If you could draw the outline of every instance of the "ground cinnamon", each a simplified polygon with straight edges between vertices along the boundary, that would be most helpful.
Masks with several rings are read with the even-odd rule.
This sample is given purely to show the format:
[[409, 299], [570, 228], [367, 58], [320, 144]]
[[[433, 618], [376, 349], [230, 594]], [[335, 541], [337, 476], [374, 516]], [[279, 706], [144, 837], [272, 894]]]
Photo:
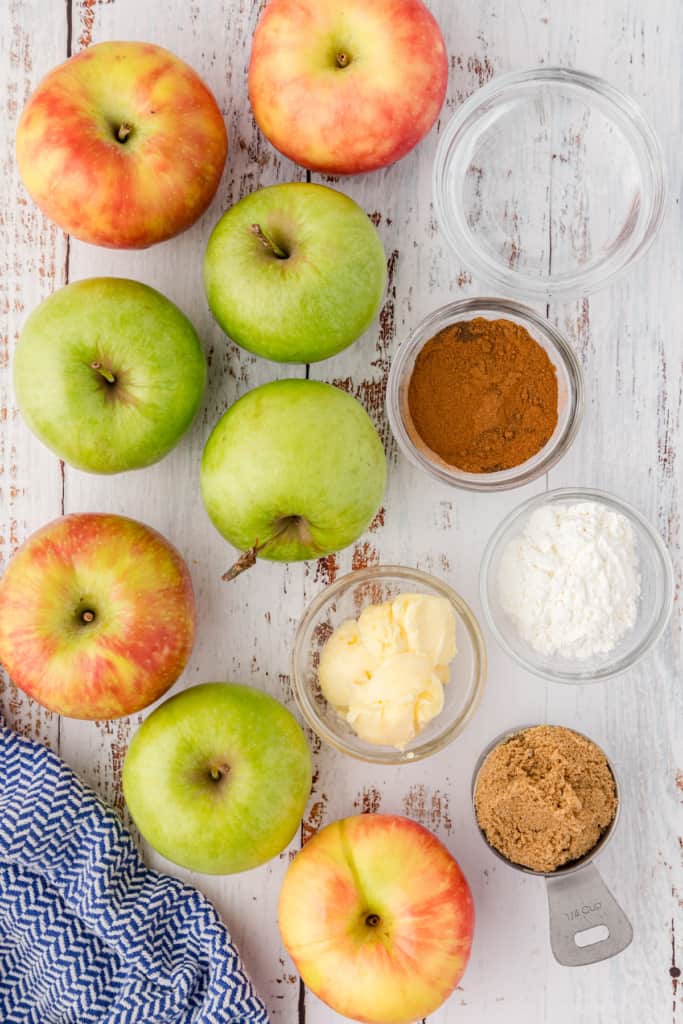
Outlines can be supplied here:
[[545, 351], [522, 325], [505, 319], [490, 320], [479, 316], [471, 320], [457, 322], [445, 328], [425, 344], [417, 357], [408, 388], [408, 406], [415, 430], [425, 445], [450, 465], [470, 473], [489, 473], [518, 466], [539, 451], [552, 436], [558, 420], [558, 387], [556, 370]]

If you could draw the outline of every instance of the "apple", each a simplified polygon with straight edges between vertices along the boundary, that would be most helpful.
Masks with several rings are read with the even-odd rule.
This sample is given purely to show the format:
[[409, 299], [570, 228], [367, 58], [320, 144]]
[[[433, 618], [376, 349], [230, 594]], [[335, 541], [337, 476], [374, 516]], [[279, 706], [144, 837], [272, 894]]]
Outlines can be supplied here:
[[192, 651], [195, 629], [195, 608], [190, 573], [180, 554], [164, 537], [146, 525], [115, 514], [82, 514], [63, 516], [36, 531], [13, 556], [0, 582], [0, 660], [17, 686], [48, 709], [70, 717], [82, 719], [109, 719], [131, 714], [158, 699], [180, 676]]
[[130, 812], [143, 837], [164, 857], [191, 870], [213, 874], [226, 874], [247, 870], [265, 862], [284, 850], [297, 831], [311, 789], [311, 754], [304, 734], [291, 713], [267, 694], [239, 684], [209, 683], [195, 686], [168, 699], [148, 717], [133, 738], [123, 766], [123, 791]]
[[279, 901], [279, 923], [282, 939], [305, 984], [322, 1000], [344, 1016], [371, 1024], [410, 1024], [435, 1012], [458, 984], [469, 959], [474, 923], [473, 903], [469, 887], [455, 859], [433, 834], [413, 820], [392, 815], [359, 815], [335, 822], [314, 835], [292, 861], [284, 880]]
[[161, 47], [141, 42], [106, 42], [88, 47], [53, 69], [40, 83], [22, 112], [17, 131], [17, 161], [24, 185], [41, 210], [61, 228], [85, 242], [112, 248], [144, 248], [178, 234], [193, 224], [207, 208], [216, 192], [227, 155], [227, 133], [213, 94], [193, 70], [179, 58]]
[[254, 36], [249, 69], [249, 95], [256, 122], [266, 137], [281, 153], [308, 169], [329, 174], [355, 174], [375, 170], [399, 160], [421, 140], [435, 122], [445, 98], [448, 70], [446, 47], [439, 26], [421, 0], [326, 0], [270, 0], [261, 17]]
[[30, 315], [22, 331], [14, 357], [14, 385], [18, 406], [28, 425], [41, 441], [74, 467], [96, 473], [112, 473], [144, 467], [161, 459], [173, 448], [192, 421], [203, 397], [207, 365], [195, 329], [182, 312], [159, 292], [138, 282], [114, 278], [96, 278], [69, 284], [43, 301]]
[[329, 384], [305, 379], [288, 379], [268, 383], [245, 394], [225, 412], [206, 443], [201, 466], [201, 492], [208, 514], [221, 534], [245, 554], [224, 579], [253, 564], [256, 555], [281, 562], [315, 558], [352, 544], [371, 522], [383, 496], [386, 479], [386, 461], [382, 444], [370, 418], [357, 400]]
[[274, 361], [308, 363], [326, 359], [350, 345], [367, 329], [380, 307], [387, 276], [384, 249], [373, 223], [355, 202], [336, 190], [303, 182], [269, 186], [248, 195], [227, 211], [215, 226], [208, 243], [203, 271], [209, 304], [218, 323], [233, 341], [255, 354]]

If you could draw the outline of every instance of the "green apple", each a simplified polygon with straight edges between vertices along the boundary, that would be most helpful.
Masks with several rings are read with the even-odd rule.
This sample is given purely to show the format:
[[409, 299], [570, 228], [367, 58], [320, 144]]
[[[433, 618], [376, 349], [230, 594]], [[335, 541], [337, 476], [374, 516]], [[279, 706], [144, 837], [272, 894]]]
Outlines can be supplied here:
[[123, 768], [123, 789], [128, 808], [143, 837], [162, 855], [185, 868], [211, 874], [228, 874], [253, 868], [276, 856], [294, 838], [311, 789], [311, 755], [305, 736], [290, 711], [265, 693], [237, 684], [209, 683], [190, 688], [165, 701], [145, 720], [130, 744]]
[[234, 546], [249, 553], [245, 569], [256, 553], [268, 559], [285, 561], [315, 558], [349, 545], [366, 529], [378, 509], [386, 484], [386, 462], [382, 443], [368, 415], [356, 399], [329, 384], [305, 379], [291, 379], [268, 383], [247, 393], [228, 409], [214, 429], [204, 449], [201, 468], [201, 489], [204, 503], [215, 526]]
[[248, 195], [225, 213], [213, 230], [205, 253], [204, 276], [208, 301], [216, 320], [234, 342], [261, 357], [282, 362], [308, 363], [326, 359], [350, 345], [368, 328], [379, 309], [386, 284], [386, 265], [383, 247], [375, 227], [362, 209], [350, 198], [323, 185], [291, 183], [267, 187]]
[[203, 398], [207, 365], [196, 333], [188, 318], [172, 303], [153, 288], [128, 279], [94, 278], [67, 285], [42, 302], [29, 317], [20, 336], [14, 359], [14, 385], [20, 412], [39, 439], [73, 467], [95, 473], [114, 473], [147, 466], [167, 455], [188, 428]]

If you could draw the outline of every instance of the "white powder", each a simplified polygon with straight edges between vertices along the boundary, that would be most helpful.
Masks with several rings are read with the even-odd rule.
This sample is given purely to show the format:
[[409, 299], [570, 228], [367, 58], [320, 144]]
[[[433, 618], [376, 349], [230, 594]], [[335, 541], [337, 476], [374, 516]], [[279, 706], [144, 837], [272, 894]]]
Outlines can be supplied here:
[[640, 590], [640, 576], [635, 536], [630, 523], [623, 515], [599, 503], [587, 501], [569, 506], [550, 504], [535, 511], [530, 517], [522, 535], [509, 542], [501, 558], [498, 583], [500, 599], [504, 610], [514, 622], [524, 640], [539, 653], [578, 659], [609, 653], [635, 624]]

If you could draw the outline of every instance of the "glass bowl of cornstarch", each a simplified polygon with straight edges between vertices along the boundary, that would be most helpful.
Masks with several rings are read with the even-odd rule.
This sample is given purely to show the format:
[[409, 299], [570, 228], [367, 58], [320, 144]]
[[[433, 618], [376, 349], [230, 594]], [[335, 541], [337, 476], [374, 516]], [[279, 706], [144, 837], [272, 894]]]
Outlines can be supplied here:
[[480, 589], [485, 620], [493, 635], [507, 653], [534, 674], [558, 682], [579, 684], [602, 680], [630, 669], [660, 638], [667, 625], [673, 605], [674, 584], [671, 560], [661, 537], [639, 511], [617, 497], [601, 491], [577, 488], [545, 492], [523, 503], [504, 519], [488, 543], [481, 566]]

